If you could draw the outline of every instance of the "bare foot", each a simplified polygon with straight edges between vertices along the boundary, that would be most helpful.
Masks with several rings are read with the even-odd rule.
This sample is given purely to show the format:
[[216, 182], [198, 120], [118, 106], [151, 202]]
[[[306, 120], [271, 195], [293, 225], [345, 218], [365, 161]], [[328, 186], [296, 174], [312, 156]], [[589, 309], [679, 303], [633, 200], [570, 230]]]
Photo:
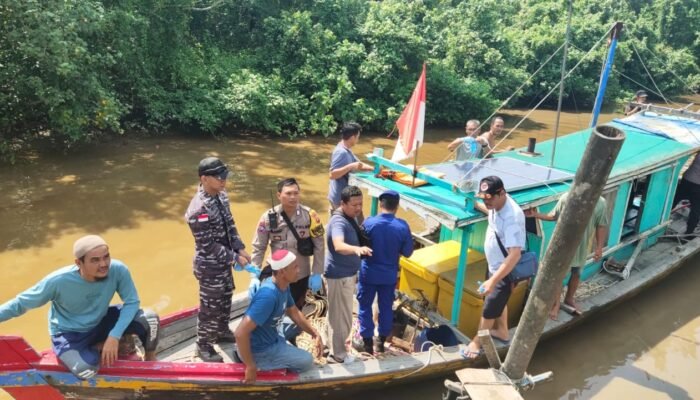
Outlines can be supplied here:
[[560, 306], [558, 302], [551, 308], [549, 315], [549, 318], [554, 321], [558, 321], [558, 317], [560, 309]]

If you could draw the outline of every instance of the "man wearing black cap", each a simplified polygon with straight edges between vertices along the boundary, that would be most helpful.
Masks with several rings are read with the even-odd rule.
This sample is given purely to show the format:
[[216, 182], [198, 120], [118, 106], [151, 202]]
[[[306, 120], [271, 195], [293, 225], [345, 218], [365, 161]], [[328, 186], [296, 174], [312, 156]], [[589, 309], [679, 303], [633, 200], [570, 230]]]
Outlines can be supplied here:
[[634, 104], [643, 104], [647, 103], [647, 95], [646, 91], [642, 90], [638, 90], [635, 95], [635, 99], [626, 105], [624, 113], [627, 117], [640, 111], [641, 111], [641, 107]]
[[392, 190], [387, 190], [379, 196], [380, 213], [365, 220], [364, 226], [373, 248], [372, 254], [362, 260], [359, 275], [359, 281], [357, 297], [359, 305], [358, 319], [365, 352], [373, 355], [374, 347], [374, 324], [372, 312], [372, 304], [377, 295], [379, 310], [379, 324], [378, 328], [379, 340], [377, 347], [378, 352], [383, 352], [385, 339], [391, 334], [393, 317], [392, 306], [394, 299], [394, 290], [396, 286], [400, 256], [409, 257], [413, 254], [413, 242], [409, 226], [406, 221], [395, 216], [399, 203], [399, 194]]
[[193, 261], [194, 274], [199, 282], [200, 307], [198, 317], [196, 354], [205, 362], [222, 362], [223, 358], [217, 353], [213, 346], [214, 342], [234, 342], [234, 337], [228, 326], [230, 315], [231, 301], [234, 285], [231, 267], [237, 262], [242, 266], [247, 264], [250, 260], [236, 228], [230, 209], [228, 197], [225, 191], [226, 182], [229, 172], [227, 166], [216, 157], [208, 157], [200, 161], [198, 170], [200, 182], [197, 192], [192, 199], [186, 212], [185, 217], [195, 239], [195, 255]]
[[[481, 286], [479, 290], [485, 297], [479, 330], [489, 329], [493, 338], [502, 341], [507, 341], [509, 337], [507, 322], [507, 303], [510, 296], [512, 287], [508, 276], [518, 262], [525, 247], [526, 241], [525, 217], [523, 211], [513, 199], [506, 193], [502, 180], [496, 176], [487, 176], [481, 180], [477, 197], [482, 199], [484, 204], [475, 203], [475, 209], [488, 214], [488, 225], [485, 241], [484, 248], [488, 266], [488, 278]], [[481, 346], [477, 337], [469, 344], [465, 355], [470, 358], [475, 358], [481, 354]]]

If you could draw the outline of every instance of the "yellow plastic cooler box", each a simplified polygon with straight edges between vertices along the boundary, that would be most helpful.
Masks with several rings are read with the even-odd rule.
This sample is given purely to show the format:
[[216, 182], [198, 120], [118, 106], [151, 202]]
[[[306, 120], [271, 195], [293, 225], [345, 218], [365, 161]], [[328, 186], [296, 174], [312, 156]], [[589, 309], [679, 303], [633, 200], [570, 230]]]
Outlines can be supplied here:
[[[413, 254], [410, 258], [401, 257], [400, 264], [401, 268], [399, 288], [402, 292], [416, 299], [422, 299], [418, 292], [421, 291], [431, 304], [437, 304], [438, 296], [438, 276], [443, 272], [457, 268], [460, 251], [460, 243], [455, 241], [450, 240], [417, 250]], [[470, 249], [468, 253], [468, 260], [479, 260], [484, 258], [484, 254]]]
[[[483, 306], [483, 296], [479, 294], [477, 281], [484, 281], [487, 265], [486, 259], [482, 259], [473, 263], [469, 259], [465, 278], [458, 325], [458, 329], [466, 335], [473, 337], [477, 332]], [[438, 312], [447, 319], [451, 318], [457, 270], [443, 271], [439, 276], [438, 285], [439, 289], [438, 300]], [[528, 285], [528, 281], [521, 281], [514, 288], [507, 304], [508, 308], [508, 320], [509, 327], [515, 326], [519, 320], [523, 310]]]

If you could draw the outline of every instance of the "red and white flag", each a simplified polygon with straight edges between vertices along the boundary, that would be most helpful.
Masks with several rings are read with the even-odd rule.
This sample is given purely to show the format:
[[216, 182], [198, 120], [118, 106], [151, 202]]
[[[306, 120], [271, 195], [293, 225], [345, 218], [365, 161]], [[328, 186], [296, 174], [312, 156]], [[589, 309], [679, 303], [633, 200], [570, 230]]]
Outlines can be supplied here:
[[422, 71], [412, 95], [408, 103], [396, 123], [399, 132], [399, 136], [396, 147], [391, 159], [392, 161], [397, 162], [409, 158], [416, 149], [423, 144], [425, 113], [426, 91], [426, 66], [424, 62]]

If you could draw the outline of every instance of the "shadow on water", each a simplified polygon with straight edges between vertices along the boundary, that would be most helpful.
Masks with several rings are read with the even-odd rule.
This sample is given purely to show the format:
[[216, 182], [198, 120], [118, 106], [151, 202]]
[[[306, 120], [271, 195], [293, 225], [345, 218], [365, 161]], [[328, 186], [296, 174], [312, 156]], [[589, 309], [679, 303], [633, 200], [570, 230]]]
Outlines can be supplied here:
[[[680, 351], [682, 358], [697, 361], [698, 339], [680, 337], [680, 341], [690, 342], [690, 346], [675, 346], [669, 351], [661, 343], [670, 337], [677, 338], [676, 331], [694, 322], [700, 315], [700, 293], [696, 290], [700, 275], [700, 269], [696, 268], [700, 261], [699, 256], [686, 263], [684, 267], [656, 286], [640, 294], [636, 297], [596, 317], [574, 330], [538, 346], [529, 370], [531, 374], [553, 369], [555, 381], [540, 385], [526, 395], [526, 399], [559, 399], [592, 398], [601, 395], [602, 389], [609, 389], [613, 380], [623, 380], [640, 388], [646, 394], [653, 390], [660, 398], [689, 399], [693, 397], [684, 389], [666, 379], [679, 367], [671, 359], [675, 352]], [[653, 358], [653, 366], [642, 368], [638, 363], [645, 358]]]
[[[82, 232], [102, 232], [111, 228], [134, 228], [143, 220], [181, 218], [196, 186], [197, 180], [196, 165], [206, 154], [220, 157], [231, 166], [233, 174], [231, 196], [234, 201], [266, 200], [280, 178], [295, 174], [308, 175], [327, 168], [330, 141], [323, 138], [306, 139], [302, 142], [275, 142], [244, 137], [217, 141], [170, 138], [166, 140], [130, 139], [127, 144], [94, 145], [69, 155], [43, 155], [38, 159], [3, 168], [0, 173], [3, 184], [0, 194], [0, 215], [3, 225], [14, 229], [3, 229], [0, 235], [0, 250], [22, 249], [44, 243], [61, 234], [75, 230]], [[305, 198], [314, 200], [312, 206], [320, 207], [326, 192], [305, 187]]]

